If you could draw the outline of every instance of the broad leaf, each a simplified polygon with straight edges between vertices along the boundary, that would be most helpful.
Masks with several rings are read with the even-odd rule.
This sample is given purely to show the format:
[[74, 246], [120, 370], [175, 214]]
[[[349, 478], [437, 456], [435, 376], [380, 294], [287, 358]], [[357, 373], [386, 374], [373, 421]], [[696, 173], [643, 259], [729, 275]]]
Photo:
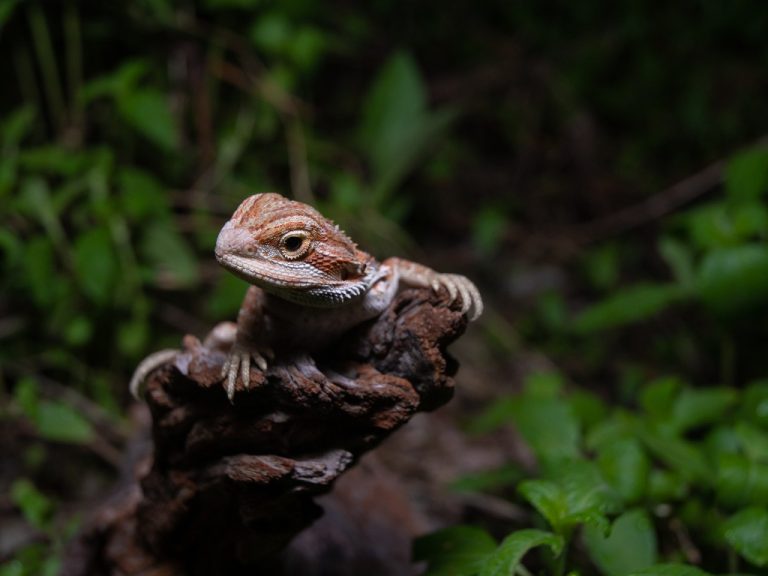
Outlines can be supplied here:
[[415, 561], [425, 561], [429, 564], [425, 576], [470, 576], [476, 574], [483, 567], [489, 556], [497, 547], [495, 540], [484, 530], [469, 526], [454, 526], [419, 538], [414, 542], [413, 557]]
[[158, 221], [150, 225], [142, 242], [142, 250], [144, 255], [152, 264], [155, 270], [155, 280], [158, 285], [164, 285], [170, 288], [189, 287], [198, 281], [198, 270], [196, 258], [184, 237], [166, 223]]
[[557, 477], [553, 479], [539, 479], [522, 482], [518, 488], [522, 496], [531, 503], [558, 533], [566, 533], [573, 527], [580, 524], [590, 524], [602, 529], [607, 529], [608, 523], [604, 515], [616, 510], [618, 503], [616, 495], [606, 483], [593, 462], [577, 461], [559, 466], [553, 473]]
[[408, 171], [430, 141], [446, 127], [453, 117], [452, 113], [445, 111], [429, 112], [427, 108], [426, 88], [413, 58], [408, 53], [400, 52], [391, 57], [382, 68], [375, 79], [365, 99], [361, 124], [359, 131], [359, 141], [367, 155], [376, 181], [375, 188], [379, 191], [391, 189]]
[[750, 562], [758, 566], [768, 566], [768, 508], [749, 508], [740, 512], [726, 521], [724, 528], [724, 536], [727, 542], [742, 556]]
[[761, 244], [746, 244], [732, 248], [725, 248], [709, 253], [701, 264], [696, 284], [697, 293], [702, 302], [714, 312], [723, 316], [732, 316], [752, 310], [758, 305], [765, 304], [768, 291], [768, 247]]
[[672, 284], [640, 284], [631, 287], [625, 288], [602, 301], [589, 307], [578, 315], [573, 322], [573, 329], [580, 333], [593, 333], [649, 319], [672, 304], [686, 297], [686, 292], [681, 286]]
[[719, 388], [697, 389], [685, 387], [675, 401], [672, 412], [672, 423], [678, 432], [684, 432], [702, 425], [717, 422], [736, 401], [736, 394], [734, 390], [726, 388]]
[[561, 553], [564, 543], [562, 537], [548, 532], [532, 529], [527, 529], [515, 532], [506, 537], [496, 551], [491, 554], [479, 572], [479, 576], [510, 576], [514, 574], [517, 567], [525, 554], [533, 548], [541, 546], [548, 546], [556, 557]]
[[647, 568], [656, 563], [658, 555], [656, 534], [652, 523], [647, 513], [643, 510], [636, 509], [624, 513], [613, 522], [609, 536], [604, 535], [598, 530], [590, 526], [585, 527], [584, 539], [592, 559], [606, 576], [621, 576], [630, 572]]
[[177, 147], [178, 141], [178, 134], [175, 120], [171, 112], [166, 93], [150, 88], [133, 90], [121, 95], [117, 101], [119, 111], [124, 120], [140, 133], [163, 150], [170, 151]]
[[705, 572], [700, 569], [693, 566], [681, 564], [658, 564], [642, 570], [630, 573], [628, 576], [711, 576], [709, 573]]
[[37, 430], [41, 437], [49, 440], [77, 444], [87, 443], [94, 439], [94, 432], [89, 422], [71, 407], [60, 402], [40, 401], [34, 423]]
[[666, 430], [654, 425], [642, 426], [638, 433], [641, 440], [651, 453], [686, 480], [698, 482], [707, 486], [712, 485], [714, 478], [714, 472], [701, 449], [692, 443], [671, 434]]
[[603, 475], [606, 480], [626, 502], [637, 502], [645, 495], [651, 467], [650, 461], [640, 443], [635, 438], [618, 438], [611, 442], [600, 445], [597, 461]]
[[109, 231], [104, 228], [95, 228], [82, 233], [77, 239], [74, 246], [74, 257], [79, 283], [86, 295], [93, 301], [99, 304], [106, 304], [111, 296], [113, 288], [117, 280], [118, 268]]
[[759, 197], [768, 190], [768, 147], [760, 146], [738, 153], [731, 158], [726, 169], [725, 186], [727, 194], [733, 198], [741, 200], [751, 200]]
[[12, 485], [10, 491], [10, 497], [14, 504], [18, 506], [27, 521], [37, 529], [44, 529], [50, 519], [53, 509], [53, 504], [51, 500], [37, 489], [28, 479], [17, 479]]
[[740, 454], [724, 454], [718, 459], [716, 491], [719, 501], [727, 506], [734, 507], [750, 505], [768, 505], [768, 464], [750, 460]]

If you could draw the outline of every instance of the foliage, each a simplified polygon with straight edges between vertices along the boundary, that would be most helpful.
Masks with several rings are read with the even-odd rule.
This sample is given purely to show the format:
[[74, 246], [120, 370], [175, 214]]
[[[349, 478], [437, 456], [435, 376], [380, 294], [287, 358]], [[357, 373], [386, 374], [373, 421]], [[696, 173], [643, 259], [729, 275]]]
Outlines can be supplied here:
[[[429, 260], [471, 265], [493, 304], [485, 319], [483, 349], [499, 352], [508, 373], [510, 353], [525, 348], [547, 357], [583, 387], [568, 386], [558, 373], [534, 374], [521, 394], [499, 398], [468, 428], [482, 437], [512, 423], [537, 459], [535, 472], [515, 463], [455, 480], [456, 490], [506, 493], [529, 513], [524, 526], [454, 527], [417, 541], [414, 553], [436, 574], [586, 573], [704, 575], [687, 561], [699, 555], [704, 569], [765, 573], [768, 452], [764, 342], [768, 299], [768, 146], [754, 143], [768, 121], [765, 95], [766, 12], [760, 3], [627, 3], [608, 9], [600, 2], [485, 2], [467, 6], [393, 1], [328, 5], [300, 0], [140, 0], [124, 4], [0, 0], [0, 53], [6, 66], [5, 88], [0, 95], [0, 428], [23, 431], [8, 453], [15, 466], [0, 467], [0, 487], [36, 534], [36, 542], [1, 560], [0, 576], [55, 573], [64, 541], [75, 523], [61, 500], [76, 498], [49, 475], [64, 459], [91, 457], [92, 478], [102, 475], [121, 438], [128, 375], [142, 356], [235, 315], [246, 286], [214, 267], [210, 250], [222, 222], [246, 194], [274, 189], [317, 204], [366, 248], [386, 255], [424, 248]], [[711, 162], [723, 157], [722, 187], [712, 186], [635, 232], [597, 239], [564, 263], [559, 250], [541, 251], [529, 239], [578, 228], [583, 220], [620, 210]], [[514, 302], [508, 286], [542, 261], [544, 272], [530, 301]], [[516, 317], [516, 333], [502, 318]]]
[[[710, 566], [726, 565], [729, 555], [736, 554], [757, 567], [768, 565], [766, 537], [768, 493], [763, 485], [768, 469], [768, 428], [756, 398], [765, 398], [766, 385], [759, 381], [740, 391], [724, 388], [697, 389], [671, 377], [648, 383], [641, 393], [639, 411], [633, 413], [622, 407], [609, 408], [593, 397], [603, 418], [591, 419], [579, 394], [564, 391], [557, 376], [538, 374], [529, 379], [525, 392], [491, 406], [474, 425], [486, 433], [498, 425], [513, 424], [529, 445], [539, 464], [538, 475], [517, 483], [517, 498], [530, 506], [564, 545], [553, 547], [549, 573], [560, 574], [566, 567], [614, 576], [656, 572], [656, 564], [685, 557], [684, 539], [674, 546], [667, 542], [662, 556], [662, 534], [683, 533], [696, 542], [707, 542]], [[479, 558], [484, 558], [496, 545], [491, 539], [462, 538], [461, 557], [476, 559], [449, 573], [460, 575], [481, 574]], [[444, 532], [426, 537], [416, 549], [420, 556], [430, 561], [430, 573], [440, 574], [445, 555], [438, 552], [456, 532]], [[568, 451], [556, 442], [540, 441], [539, 433], [547, 429], [568, 429]], [[576, 546], [586, 551], [593, 567], [579, 565], [566, 554]], [[677, 575], [697, 572], [688, 566], [667, 566], [662, 572]], [[513, 532], [507, 538], [528, 533], [525, 529]], [[541, 410], [543, 396], [548, 400], [548, 410]]]

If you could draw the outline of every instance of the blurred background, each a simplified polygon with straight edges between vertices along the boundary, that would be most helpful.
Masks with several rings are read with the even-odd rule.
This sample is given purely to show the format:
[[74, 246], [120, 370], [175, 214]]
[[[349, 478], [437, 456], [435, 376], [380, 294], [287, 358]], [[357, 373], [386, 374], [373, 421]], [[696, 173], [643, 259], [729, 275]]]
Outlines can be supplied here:
[[[363, 248], [380, 257], [398, 254], [475, 280], [489, 309], [453, 349], [462, 364], [454, 403], [431, 418], [453, 459], [417, 473], [400, 459], [390, 462], [397, 475], [415, 475], [454, 504], [442, 525], [465, 524], [419, 542], [416, 552], [438, 573], [476, 574], [477, 564], [462, 568], [461, 558], [486, 558], [504, 537], [546, 548], [525, 558], [532, 573], [628, 574], [665, 561], [697, 565], [714, 573], [768, 574], [768, 339], [768, 9], [763, 2], [548, 1], [412, 2], [401, 0], [319, 3], [306, 0], [135, 0], [131, 2], [0, 0], [0, 527], [0, 575], [55, 574], [63, 546], [92, 506], [114, 483], [131, 430], [126, 383], [136, 363], [155, 349], [179, 346], [183, 333], [203, 336], [216, 321], [234, 319], [247, 285], [217, 267], [212, 249], [218, 230], [244, 196], [274, 190], [315, 205], [344, 228]], [[423, 441], [411, 451], [416, 462], [439, 449]], [[533, 527], [546, 536], [525, 540], [518, 530]]]

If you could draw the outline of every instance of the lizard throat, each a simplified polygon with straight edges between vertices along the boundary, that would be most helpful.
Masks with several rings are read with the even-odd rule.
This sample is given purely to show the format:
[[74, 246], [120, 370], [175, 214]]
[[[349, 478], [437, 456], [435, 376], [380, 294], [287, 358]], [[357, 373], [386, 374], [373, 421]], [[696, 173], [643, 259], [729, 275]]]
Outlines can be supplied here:
[[273, 295], [296, 304], [314, 307], [329, 308], [341, 306], [364, 297], [377, 277], [376, 267], [371, 267], [363, 277], [351, 280], [333, 279], [319, 271], [305, 267], [293, 266], [287, 268], [282, 265], [230, 254], [216, 254], [219, 263], [237, 276]]

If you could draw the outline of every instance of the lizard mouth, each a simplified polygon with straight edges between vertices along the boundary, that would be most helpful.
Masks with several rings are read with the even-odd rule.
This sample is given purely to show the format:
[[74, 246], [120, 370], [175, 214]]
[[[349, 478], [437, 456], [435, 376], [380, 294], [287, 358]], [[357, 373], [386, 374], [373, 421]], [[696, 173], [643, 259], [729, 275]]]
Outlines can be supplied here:
[[360, 298], [367, 292], [370, 280], [367, 276], [355, 281], [321, 277], [317, 273], [309, 279], [300, 280], [302, 263], [276, 263], [257, 257], [247, 257], [238, 255], [216, 253], [217, 260], [223, 267], [242, 279], [280, 298], [302, 305], [316, 307], [335, 307]]

